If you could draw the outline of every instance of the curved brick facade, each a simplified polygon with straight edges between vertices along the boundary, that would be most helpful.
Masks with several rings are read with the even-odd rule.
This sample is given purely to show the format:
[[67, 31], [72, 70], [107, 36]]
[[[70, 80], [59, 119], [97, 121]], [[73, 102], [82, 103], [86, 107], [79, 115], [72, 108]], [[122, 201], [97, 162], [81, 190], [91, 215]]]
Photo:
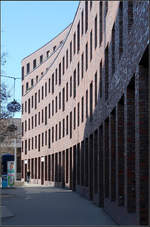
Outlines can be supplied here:
[[99, 206], [104, 208], [114, 219], [118, 224], [148, 224], [148, 134], [148, 94], [149, 90], [148, 83], [148, 58], [149, 36], [148, 11], [149, 1], [125, 1], [121, 2], [117, 1], [80, 1], [73, 23], [46, 45], [22, 60], [22, 178], [26, 179], [27, 167], [31, 172], [31, 183], [64, 186], [77, 191], [91, 200]]

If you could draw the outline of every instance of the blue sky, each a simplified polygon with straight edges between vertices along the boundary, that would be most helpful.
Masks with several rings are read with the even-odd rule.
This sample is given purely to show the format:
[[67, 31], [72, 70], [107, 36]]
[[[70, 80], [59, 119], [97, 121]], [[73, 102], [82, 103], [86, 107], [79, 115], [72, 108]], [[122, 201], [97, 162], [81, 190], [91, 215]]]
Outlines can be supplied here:
[[[73, 21], [79, 2], [80, 1], [1, 1], [1, 52], [7, 52], [7, 61], [6, 65], [1, 69], [4, 71], [3, 75], [13, 76], [21, 78], [21, 60], [28, 55], [45, 44], [52, 39], [58, 34]], [[14, 85], [14, 80], [2, 77], [2, 81], [8, 86], [12, 96], [9, 101], [12, 101], [14, 97], [13, 89]], [[16, 84], [15, 99], [21, 103], [21, 80], [16, 80]], [[14, 117], [21, 117], [21, 113], [16, 113]]]

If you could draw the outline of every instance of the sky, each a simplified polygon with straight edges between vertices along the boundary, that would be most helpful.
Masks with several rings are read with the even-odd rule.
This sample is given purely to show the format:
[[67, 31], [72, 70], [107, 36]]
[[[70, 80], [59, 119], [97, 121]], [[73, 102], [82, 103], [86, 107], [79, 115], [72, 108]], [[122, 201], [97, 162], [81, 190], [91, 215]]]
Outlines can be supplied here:
[[[2, 82], [5, 83], [12, 97], [7, 101], [9, 102], [13, 101], [14, 97], [21, 105], [21, 60], [51, 40], [72, 22], [76, 13], [78, 7], [79, 1], [1, 1], [1, 54], [6, 52], [6, 63], [4, 67], [2, 67], [2, 75], [9, 76], [18, 78], [15, 83], [15, 95], [14, 92], [14, 79], [6, 78], [2, 77]], [[14, 117], [21, 117], [21, 113], [16, 113]]]

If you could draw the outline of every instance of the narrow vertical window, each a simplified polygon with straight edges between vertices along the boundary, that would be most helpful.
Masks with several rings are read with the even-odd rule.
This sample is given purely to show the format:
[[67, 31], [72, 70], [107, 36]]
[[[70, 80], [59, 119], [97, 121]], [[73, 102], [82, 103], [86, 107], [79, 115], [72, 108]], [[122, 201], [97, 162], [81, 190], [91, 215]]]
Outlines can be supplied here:
[[72, 77], [70, 77], [70, 98], [72, 95]]
[[51, 104], [49, 102], [48, 109], [49, 114], [48, 115], [50, 120], [51, 114]]
[[76, 95], [76, 68], [74, 71], [74, 95], [73, 95], [75, 99]]
[[82, 106], [81, 115], [82, 123], [84, 120], [84, 97], [82, 97], [82, 101], [81, 106]]
[[88, 90], [86, 90], [86, 118], [88, 118]]
[[90, 87], [90, 120], [92, 120], [93, 116], [92, 118], [93, 110], [93, 82], [91, 82]]
[[59, 123], [59, 139], [61, 139], [61, 120]]
[[72, 61], [72, 40], [70, 43], [70, 64]]
[[57, 67], [55, 70], [55, 85], [57, 85]]
[[81, 33], [83, 36], [84, 30], [84, 11], [82, 9], [81, 18]]
[[88, 28], [88, 1], [85, 1], [85, 34], [87, 32]]
[[63, 56], [63, 76], [65, 72], [65, 58]]
[[59, 92], [59, 109], [61, 109], [61, 92]]
[[97, 16], [96, 14], [95, 21], [95, 50], [97, 46]]
[[22, 80], [24, 80], [24, 67], [22, 67]]
[[80, 103], [78, 103], [78, 127], [80, 123]]
[[102, 42], [103, 36], [103, 3], [101, 0], [99, 3], [99, 27], [100, 25], [99, 32], [100, 30], [99, 39], [100, 37], [99, 42], [100, 47]]
[[52, 130], [48, 129], [48, 148], [51, 148], [51, 131]]
[[52, 117], [54, 114], [54, 100], [52, 100]]
[[44, 97], [44, 87], [42, 85], [42, 101]]
[[65, 135], [65, 119], [63, 119], [63, 138]]
[[66, 135], [68, 135], [68, 116], [67, 114], [66, 121]]
[[70, 112], [70, 138], [72, 138], [72, 112]]
[[45, 98], [47, 95], [47, 81], [45, 84]]
[[68, 100], [68, 81], [66, 84], [66, 103]]
[[85, 59], [86, 57], [85, 61], [86, 60], [85, 62], [87, 63], [85, 63], [86, 67], [86, 72], [88, 68], [88, 43], [87, 41], [85, 50], [86, 54]]
[[82, 53], [81, 60], [81, 76], [83, 79], [84, 69], [84, 53]]
[[37, 107], [37, 93], [35, 93], [35, 110]]
[[90, 36], [90, 62], [92, 59], [92, 31], [91, 29]]
[[95, 108], [97, 104], [97, 71], [95, 74]]
[[45, 108], [45, 125], [47, 125], [47, 105]]
[[77, 26], [77, 54], [79, 52], [80, 48], [80, 20]]
[[61, 63], [59, 63], [59, 86], [61, 83]]
[[62, 97], [62, 106], [63, 104], [62, 108], [63, 112], [65, 109], [65, 88], [63, 88]]
[[74, 33], [74, 39], [73, 37], [74, 45], [74, 55], [76, 52], [76, 33]]
[[50, 85], [51, 81], [49, 77], [48, 83], [49, 87], [48, 85], [49, 89], [49, 94], [50, 92]]
[[80, 83], [80, 63], [78, 61], [77, 69], [78, 81], [78, 87]]
[[76, 107], [74, 107], [74, 129], [76, 129]]

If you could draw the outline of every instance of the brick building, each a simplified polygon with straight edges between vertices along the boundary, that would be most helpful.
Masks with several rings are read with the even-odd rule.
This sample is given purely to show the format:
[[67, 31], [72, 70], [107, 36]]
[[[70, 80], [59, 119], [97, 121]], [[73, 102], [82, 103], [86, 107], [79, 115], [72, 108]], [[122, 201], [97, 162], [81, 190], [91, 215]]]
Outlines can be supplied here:
[[148, 102], [149, 92], [148, 69], [149, 29], [148, 17], [149, 13], [149, 1], [81, 1], [73, 21], [69, 26], [50, 42], [22, 60], [22, 179], [26, 179], [27, 167], [31, 172], [31, 183], [54, 185], [71, 188], [91, 200], [106, 211], [118, 224], [149, 224], [149, 199], [148, 195], [149, 177], [149, 140], [149, 126]]

